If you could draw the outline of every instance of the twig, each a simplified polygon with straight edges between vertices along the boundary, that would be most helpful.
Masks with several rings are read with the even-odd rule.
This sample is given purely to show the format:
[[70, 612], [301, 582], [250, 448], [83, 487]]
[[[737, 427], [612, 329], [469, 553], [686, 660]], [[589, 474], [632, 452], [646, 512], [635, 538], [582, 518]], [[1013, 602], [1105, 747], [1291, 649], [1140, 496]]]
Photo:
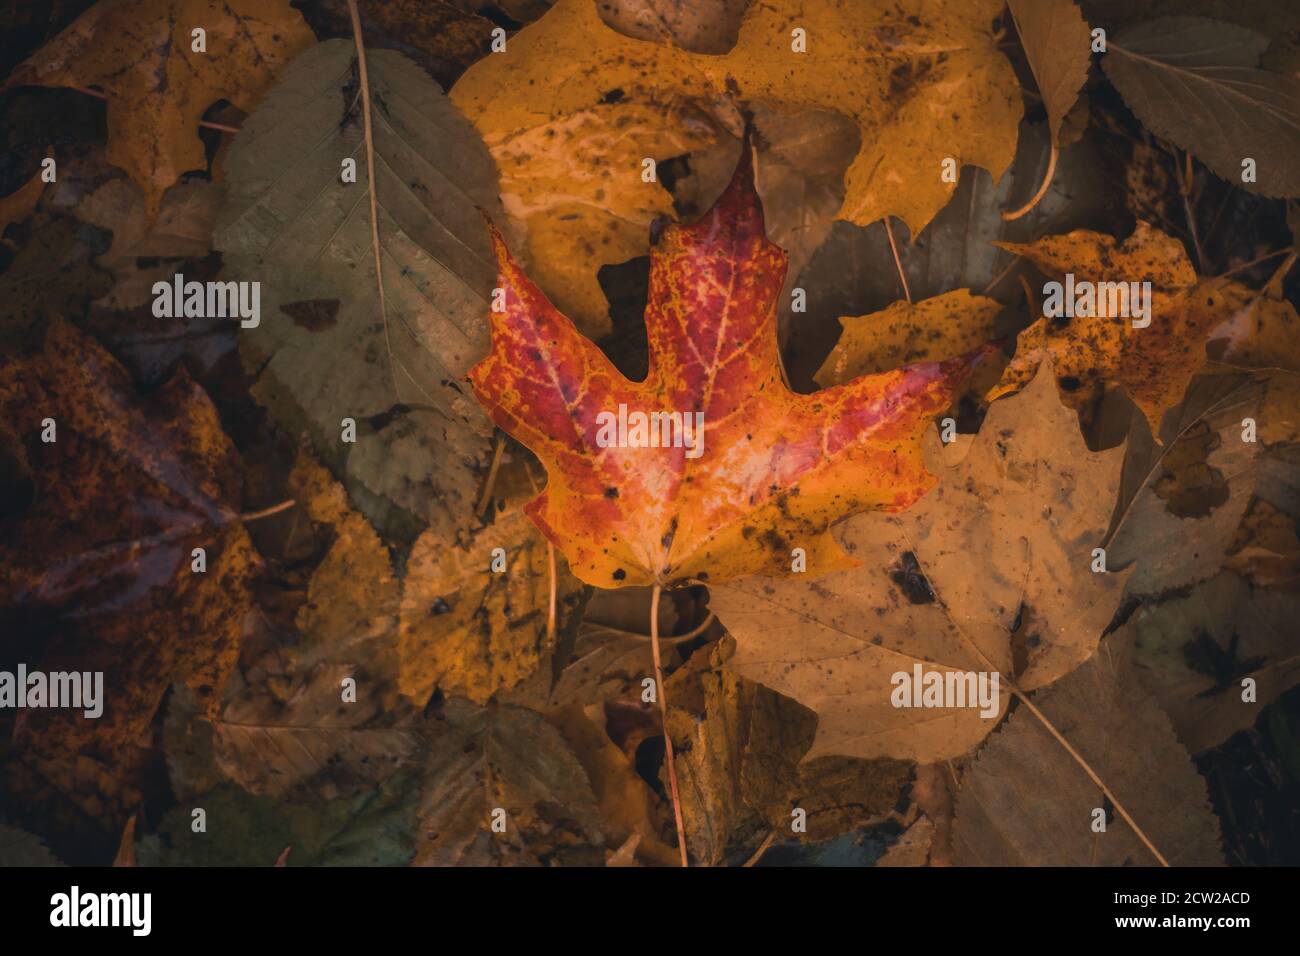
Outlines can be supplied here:
[[1204, 268], [1205, 258], [1200, 242], [1195, 213], [1190, 198], [1193, 180], [1193, 171], [1190, 151], [1185, 153], [1186, 169], [1183, 168], [1184, 164], [1179, 163], [1176, 150], [1174, 156], [1176, 173], [1179, 179], [1180, 193], [1196, 257], [1195, 267], [1199, 274]]
[[905, 273], [898, 252], [888, 215], [886, 215], [883, 220], [890, 248], [903, 289], [906, 300], [910, 305], [912, 302], [912, 298]]
[[1014, 268], [1022, 257], [1020, 254], [1014, 254], [1006, 265], [1001, 269], [997, 275], [993, 277], [983, 290], [982, 294], [987, 296]]
[[128, 820], [124, 828], [116, 855], [111, 867], [137, 867], [135, 840], [135, 834], [137, 814], [133, 814]]
[[288, 509], [297, 504], [296, 499], [289, 499], [275, 505], [252, 512], [242, 513], [239, 517], [241, 521], [246, 522], [258, 520], [278, 513]]
[[656, 582], [653, 588], [650, 612], [651, 632], [651, 643], [656, 685], [656, 697], [659, 703], [663, 725], [665, 749], [665, 762], [668, 775], [676, 830], [682, 866], [689, 867], [686, 838], [682, 815], [671, 735], [669, 731], [666, 693], [661, 662], [658, 620], [658, 610], [662, 587]]
[[[482, 518], [490, 501], [501, 462], [505, 443], [504, 434], [498, 430], [494, 444], [493, 456], [478, 505], [475, 510], [476, 517]], [[531, 482], [531, 470], [529, 474]]]
[[776, 835], [776, 830], [771, 830], [756, 850], [746, 861], [742, 866], [746, 868], [754, 866], [775, 841]]
[[1263, 262], [1281, 255], [1284, 255], [1292, 252], [1292, 248], [1283, 248], [1269, 253], [1247, 262], [1236, 266], [1219, 274], [1217, 278], [1225, 277], [1247, 269]]
[[549, 581], [549, 597], [547, 631], [547, 647], [553, 647], [556, 639], [557, 625], [557, 586], [558, 586], [555, 548], [552, 542], [547, 538]]
[[400, 401], [386, 310], [385, 290], [382, 273], [382, 260], [378, 220], [378, 214], [371, 107], [367, 68], [360, 17], [356, 0], [348, 0], [357, 56], [359, 81], [362, 106], [364, 140], [366, 151], [372, 242], [375, 265], [379, 308], [383, 325], [388, 364], [394, 391]]
[[[697, 637], [709, 628], [716, 619], [716, 615], [710, 611], [703, 622], [685, 634], [667, 637], [659, 637], [660, 643], [676, 644], [688, 641]], [[586, 633], [601, 632], [615, 634], [642, 640], [649, 640], [651, 636], [632, 631], [605, 625], [593, 624]]]
[[[547, 645], [553, 647], [555, 642], [557, 614], [557, 574], [555, 548], [550, 539], [546, 538], [548, 553], [549, 587], [548, 621], [547, 628]], [[526, 473], [534, 494], [538, 494], [539, 490], [531, 469], [531, 465], [525, 460], [524, 464]], [[494, 459], [493, 470], [489, 477], [489, 484], [492, 479], [499, 460], [499, 450], [502, 446], [498, 444], [498, 457]]]
[[1014, 221], [1028, 214], [1042, 200], [1049, 188], [1054, 176], [1059, 154], [1059, 147], [1054, 140], [1051, 147], [1048, 165], [1043, 180], [1038, 189], [1026, 204], [1018, 209], [1010, 212], [1004, 212], [1000, 215], [1003, 221]]
[[[240, 132], [240, 127], [200, 120], [198, 126], [234, 134]], [[74, 86], [69, 87], [69, 89], [103, 100], [107, 100], [107, 95], [100, 91], [88, 87]]]

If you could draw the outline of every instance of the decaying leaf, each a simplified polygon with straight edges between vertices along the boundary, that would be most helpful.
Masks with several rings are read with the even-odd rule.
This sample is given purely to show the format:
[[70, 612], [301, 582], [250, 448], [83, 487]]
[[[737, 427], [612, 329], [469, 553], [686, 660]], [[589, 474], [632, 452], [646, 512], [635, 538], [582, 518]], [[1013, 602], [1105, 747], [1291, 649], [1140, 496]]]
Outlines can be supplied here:
[[[374, 269], [361, 114], [354, 78], [355, 49], [348, 40], [323, 42], [293, 63], [237, 137], [227, 162], [226, 200], [217, 223], [214, 245], [224, 253], [228, 277], [262, 281], [261, 323], [240, 333], [245, 363], [259, 378], [253, 392], [290, 431], [308, 430], [318, 453], [343, 479], [362, 511], [382, 530], [400, 530], [411, 537], [428, 525], [450, 540], [469, 526], [479, 482], [474, 469], [488, 458], [488, 424], [457, 380], [487, 350], [486, 308], [494, 276], [482, 211], [498, 209], [494, 166], [471, 126], [459, 116], [432, 80], [398, 53], [373, 50], [368, 57], [375, 132], [376, 179], [387, 320], [381, 320]], [[343, 442], [344, 418], [355, 422], [355, 444]], [[355, 160], [355, 180], [344, 172], [345, 160]]]
[[[632, 840], [632, 848], [626, 856], [647, 865], [679, 866], [679, 856], [676, 850], [663, 841], [660, 832], [665, 820], [656, 795], [638, 774], [631, 759], [613, 742], [605, 731], [577, 704], [571, 704], [551, 712], [549, 719], [560, 729], [582, 766], [597, 798], [607, 847], [623, 847]], [[611, 862], [607, 858], [606, 865], [633, 865]]]
[[63, 865], [38, 837], [12, 826], [0, 824], [0, 867], [55, 867]]
[[1194, 382], [1185, 400], [1166, 417], [1160, 445], [1138, 432], [1129, 443], [1117, 507], [1106, 544], [1109, 563], [1116, 568], [1138, 562], [1126, 588], [1130, 596], [1150, 596], [1169, 592], [1214, 576], [1225, 562], [1257, 484], [1261, 443], [1243, 440], [1243, 420], [1264, 419], [1269, 383], [1251, 377], [1227, 374], [1207, 376]]
[[[669, 226], [654, 250], [647, 320], [652, 372], [643, 383], [631, 383], [551, 305], [511, 256], [501, 239], [496, 240], [506, 311], [493, 317], [493, 351], [469, 374], [477, 395], [497, 423], [536, 453], [548, 470], [548, 488], [524, 509], [568, 560], [577, 578], [600, 587], [663, 584], [695, 577], [717, 581], [747, 573], [787, 573], [793, 547], [804, 547], [811, 567], [844, 567], [846, 560], [825, 530], [835, 519], [870, 507], [898, 510], [914, 502], [932, 483], [920, 459], [919, 437], [929, 417], [948, 405], [956, 387], [982, 353], [865, 378], [809, 396], [793, 394], [781, 384], [775, 325], [775, 297], [783, 278], [784, 256], [767, 241], [746, 153], [728, 190], [709, 213], [692, 226]], [[658, 412], [653, 439], [614, 436], [615, 417]], [[678, 434], [660, 427], [677, 412]]]
[[[301, 15], [282, 0], [111, 0], [92, 7], [37, 53], [15, 69], [4, 88], [23, 85], [97, 87], [106, 95], [110, 130], [108, 161], [125, 170], [144, 192], [147, 218], [155, 216], [164, 191], [186, 171], [207, 168], [204, 147], [197, 134], [199, 121], [211, 106], [224, 99], [249, 112], [287, 61], [308, 47], [314, 40]], [[204, 31], [204, 51], [196, 51], [195, 29]]]
[[32, 233], [0, 276], [0, 301], [4, 301], [4, 311], [0, 319], [0, 343], [7, 353], [20, 346], [45, 318], [82, 314], [90, 301], [107, 293], [112, 288], [112, 277], [94, 266], [93, 259], [99, 248], [72, 219], [37, 212], [31, 223]]
[[206, 830], [194, 832], [191, 806], [175, 806], [163, 817], [157, 833], [139, 841], [136, 854], [141, 866], [272, 866], [287, 846], [293, 848], [285, 866], [400, 866], [409, 863], [414, 852], [415, 818], [420, 793], [418, 773], [402, 773], [391, 778], [381, 786], [354, 796], [303, 803], [290, 803], [249, 793], [232, 784], [223, 784], [201, 795], [198, 805], [204, 810]]
[[[415, 542], [407, 562], [401, 605], [398, 647], [401, 660], [401, 691], [421, 705], [436, 688], [448, 695], [462, 696], [480, 704], [530, 678], [546, 658], [551, 573], [547, 542], [520, 508], [513, 506], [496, 514], [494, 522], [476, 533], [468, 549], [452, 545], [432, 531], [426, 532]], [[556, 635], [575, 625], [581, 586], [569, 571], [562, 557], [556, 555]], [[497, 560], [505, 563], [501, 571], [493, 568]]]
[[[794, 834], [800, 841], [819, 842], [873, 823], [895, 805], [910, 775], [910, 766], [902, 761], [824, 757], [800, 762], [813, 741], [818, 717], [805, 707], [720, 666], [733, 649], [728, 639], [710, 651], [709, 669], [692, 668], [679, 672], [669, 681], [670, 699], [684, 702], [669, 708], [668, 729], [673, 735], [683, 812], [691, 855], [706, 865], [744, 861], [767, 833]], [[794, 819], [800, 819], [801, 829], [791, 831]], [[683, 683], [699, 684], [687, 691]]]
[[911, 364], [956, 358], [978, 348], [997, 337], [995, 321], [1004, 306], [995, 300], [960, 289], [914, 303], [903, 301], [895, 302], [881, 312], [857, 317], [840, 317], [844, 333], [814, 378], [822, 388], [843, 383], [864, 374], [877, 374]]
[[[1258, 721], [1261, 708], [1300, 682], [1300, 659], [1295, 652], [1294, 623], [1300, 613], [1300, 599], [1295, 594], [1251, 586], [1238, 575], [1226, 571], [1164, 602], [1144, 604], [1135, 614], [1123, 635], [1133, 644], [1132, 652], [1141, 684], [1152, 693], [1171, 720], [1180, 740], [1194, 754], [1215, 746]], [[1255, 679], [1256, 696], [1253, 702], [1243, 701], [1242, 680], [1247, 677]]]
[[997, 672], [1026, 689], [1040, 688], [1063, 676], [1091, 654], [1117, 606], [1125, 575], [1092, 573], [1093, 550], [1102, 540], [1112, 507], [1111, 491], [1119, 476], [1123, 451], [1089, 452], [1043, 375], [1022, 394], [994, 403], [971, 450], [953, 468], [940, 467], [938, 486], [907, 511], [895, 516], [861, 515], [844, 523], [838, 537], [861, 567], [806, 581], [794, 574], [781, 581], [750, 579], [710, 588], [711, 604], [738, 644], [732, 666], [745, 676], [792, 697], [819, 714], [817, 737], [809, 755], [898, 756], [926, 763], [967, 753], [993, 729], [1008, 700], [1006, 688], [984, 707], [898, 708], [891, 703], [892, 676], [921, 667], [929, 671]]
[[719, 54], [726, 53], [734, 46], [743, 16], [751, 0], [599, 0], [597, 8], [602, 20], [626, 36], [671, 44], [692, 52]]
[[[1138, 117], [1152, 131], [1191, 152], [1221, 178], [1244, 190], [1274, 197], [1300, 194], [1300, 79], [1260, 68], [1260, 58], [1270, 41], [1268, 36], [1243, 26], [1197, 17], [1162, 17], [1124, 28], [1109, 40], [1101, 62], [1106, 73]], [[1252, 162], [1251, 175], [1244, 174], [1246, 160]]]
[[1284, 297], [1284, 281], [1295, 260], [1290, 256], [1264, 289], [1257, 292], [1241, 285], [1225, 286], [1225, 319], [1211, 331], [1206, 350], [1210, 358], [1240, 368], [1280, 368], [1300, 373], [1300, 318], [1294, 305]]
[[[107, 180], [75, 206], [75, 215], [81, 220], [112, 231], [112, 245], [96, 259], [96, 264], [114, 274], [118, 281], [112, 292], [97, 303], [107, 308], [131, 310], [154, 300], [153, 286], [156, 281], [171, 282], [178, 269], [175, 260], [206, 256], [211, 250], [211, 240], [220, 189], [209, 181], [196, 179], [179, 182], [162, 194], [154, 219], [147, 218], [143, 195], [138, 186], [125, 177]], [[150, 265], [140, 268], [140, 259], [148, 260]]]
[[[481, 3], [456, 4], [447, 0], [368, 0], [357, 5], [367, 50], [394, 50], [412, 59], [447, 88], [466, 67], [489, 51], [496, 23], [479, 14], [486, 6]], [[351, 39], [353, 30], [347, 0], [321, 0], [304, 10], [317, 37]]]
[[[1063, 401], [1078, 410], [1097, 398], [1107, 382], [1119, 384], [1146, 415], [1153, 434], [1158, 434], [1162, 415], [1181, 400], [1188, 383], [1205, 362], [1205, 339], [1225, 313], [1225, 287], [1232, 289], [1232, 279], [1199, 279], [1181, 243], [1139, 220], [1135, 232], [1120, 243], [1105, 234], [1085, 230], [1045, 237], [1031, 244], [997, 243], [1000, 247], [1025, 256], [1063, 287], [1055, 292], [1060, 305], [1074, 313], [1038, 320], [1045, 323], [1046, 354], [1051, 355]], [[1150, 316], [1140, 314], [1142, 289], [1134, 295], [1133, 283], [1150, 282]], [[1066, 274], [1075, 277], [1067, 288]]]
[[[30, 180], [11, 193], [0, 198], [0, 236], [9, 224], [25, 220], [34, 212], [47, 184], [42, 169], [38, 169]], [[50, 157], [54, 156], [52, 148], [46, 154]]]
[[[837, 0], [751, 4], [733, 49], [722, 55], [695, 54], [671, 46], [627, 38], [600, 23], [595, 4], [580, 0], [560, 0], [546, 15], [511, 39], [507, 55], [487, 58], [471, 67], [452, 90], [453, 100], [475, 121], [501, 167], [508, 211], [528, 226], [531, 266], [547, 294], [585, 329], [598, 333], [606, 324], [604, 302], [593, 280], [597, 268], [644, 252], [649, 212], [665, 204], [659, 184], [641, 178], [644, 157], [660, 161], [711, 142], [710, 117], [720, 115], [716, 101], [768, 102], [786, 111], [829, 110], [845, 114], [861, 128], [859, 152], [847, 172], [840, 217], [863, 225], [894, 214], [917, 235], [950, 197], [956, 184], [939, 176], [944, 160], [983, 167], [999, 179], [1011, 162], [1022, 105], [1013, 69], [997, 48], [991, 25], [1002, 9], [1000, 0], [927, 0], [905, 10], [887, 3]], [[658, 134], [637, 152], [624, 150], [621, 129], [674, 130], [678, 141], [669, 144]], [[683, 123], [663, 121], [664, 113], [681, 111], [683, 103], [704, 111], [693, 142], [680, 139]], [[621, 144], [611, 155], [600, 148], [600, 134]], [[573, 144], [557, 153], [542, 147], [558, 138]], [[521, 90], [520, 96], [502, 99], [500, 89]]]
[[1073, 0], [1008, 0], [1010, 8], [1046, 110], [1053, 143], [1059, 147], [1062, 123], [1073, 106], [1086, 79], [1090, 61], [1090, 31]]
[[[1022, 707], [982, 750], [961, 783], [953, 837], [958, 865], [983, 866], [1151, 866], [1158, 862], [1132, 829], [1114, 812], [1103, 793], [1037, 718]], [[1214, 865], [1223, 863], [1218, 821], [1209, 805], [1206, 786], [1163, 712], [1136, 682], [1131, 662], [1108, 641], [1092, 659], [1055, 685], [1034, 696], [1035, 703], [1114, 794], [1167, 861], [1174, 866]], [[1098, 815], [1105, 821], [1105, 832], [1095, 832]]]
[[[10, 450], [30, 476], [35, 490], [30, 505], [8, 520], [0, 564], [0, 604], [8, 620], [6, 655], [49, 670], [103, 671], [102, 717], [87, 721], [78, 710], [25, 711], [26, 731], [36, 752], [67, 754], [82, 750], [105, 753], [141, 742], [169, 685], [176, 680], [190, 685], [210, 711], [217, 706], [223, 684], [233, 668], [250, 606], [249, 583], [260, 563], [235, 509], [242, 490], [238, 459], [206, 394], [182, 370], [149, 397], [137, 394], [125, 370], [95, 342], [60, 320], [46, 326], [41, 352], [0, 364], [0, 420]], [[205, 570], [194, 570], [200, 548]]]
[[448, 701], [443, 718], [445, 725], [432, 741], [421, 796], [415, 865], [600, 865], [604, 862], [600, 814], [585, 772], [557, 729], [535, 712], [513, 707], [478, 707], [459, 699]]

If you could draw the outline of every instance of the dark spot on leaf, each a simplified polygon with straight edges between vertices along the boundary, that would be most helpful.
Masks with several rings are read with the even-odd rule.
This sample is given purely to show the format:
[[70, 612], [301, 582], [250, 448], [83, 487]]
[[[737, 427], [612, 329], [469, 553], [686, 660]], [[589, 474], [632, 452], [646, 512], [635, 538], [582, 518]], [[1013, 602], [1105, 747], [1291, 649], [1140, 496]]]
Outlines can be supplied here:
[[340, 301], [336, 299], [311, 299], [282, 304], [279, 309], [292, 318], [295, 324], [312, 332], [325, 331], [336, 324]]
[[898, 564], [888, 572], [890, 577], [912, 604], [926, 604], [935, 602], [935, 595], [922, 571], [914, 553], [909, 551], [902, 553]]

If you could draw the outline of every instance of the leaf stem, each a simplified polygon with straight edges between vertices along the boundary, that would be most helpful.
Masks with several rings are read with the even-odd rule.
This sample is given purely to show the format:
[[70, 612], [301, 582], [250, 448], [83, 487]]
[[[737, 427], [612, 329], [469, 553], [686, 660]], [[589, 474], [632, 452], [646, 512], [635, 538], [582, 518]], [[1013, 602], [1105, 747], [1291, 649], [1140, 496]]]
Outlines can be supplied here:
[[[504, 435], [499, 429], [495, 437], [493, 455], [489, 471], [484, 484], [479, 503], [475, 510], [476, 517], [482, 518], [490, 501], [502, 459], [505, 442]], [[531, 482], [531, 469], [529, 475]]]
[[[703, 622], [684, 634], [659, 638], [661, 644], [677, 644], [696, 638], [710, 627], [716, 619], [716, 615], [710, 610]], [[593, 624], [586, 633], [609, 633], [642, 640], [650, 640], [650, 635], [605, 625]]]
[[886, 215], [883, 220], [890, 248], [907, 303], [912, 304], [912, 298], [904, 270], [900, 258], [890, 222], [890, 217]]
[[[199, 126], [233, 134], [240, 132], [241, 127], [218, 123], [204, 120], [200, 120], [198, 124]], [[69, 89], [103, 100], [107, 100], [107, 95], [100, 91], [88, 87], [76, 86], [69, 87]]]
[[666, 693], [661, 663], [658, 618], [659, 603], [662, 590], [661, 585], [656, 582], [653, 588], [650, 611], [651, 643], [655, 677], [655, 688], [663, 725], [665, 749], [665, 761], [668, 777], [682, 867], [688, 867], [687, 844], [680, 803], [672, 740], [669, 732]]
[[1020, 219], [1034, 209], [1046, 194], [1054, 177], [1059, 155], [1059, 146], [1053, 141], [1050, 152], [1048, 165], [1041, 183], [1038, 189], [1025, 205], [1013, 211], [1001, 213], [1002, 221], [1014, 221]]
[[367, 64], [359, 12], [356, 0], [347, 0], [351, 19], [357, 56], [359, 82], [362, 105], [363, 129], [367, 163], [367, 175], [373, 252], [374, 256], [379, 307], [382, 319], [389, 370], [395, 393], [400, 400], [395, 372], [395, 366], [386, 311], [385, 291], [382, 273], [382, 259], [379, 232], [373, 134]]
[[292, 507], [297, 504], [297, 500], [292, 498], [274, 505], [252, 512], [246, 512], [239, 515], [239, 519], [244, 522], [255, 521], [278, 513]]

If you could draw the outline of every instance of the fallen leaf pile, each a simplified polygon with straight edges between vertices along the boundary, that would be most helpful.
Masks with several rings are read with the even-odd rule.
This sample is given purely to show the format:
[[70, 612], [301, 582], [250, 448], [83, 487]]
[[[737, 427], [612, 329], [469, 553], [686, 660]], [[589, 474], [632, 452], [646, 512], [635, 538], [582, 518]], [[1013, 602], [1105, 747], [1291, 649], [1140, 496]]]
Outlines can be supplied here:
[[[1293, 865], [1300, 782], [1300, 338], [1300, 18], [1222, 3], [1043, 0], [104, 0], [68, 5], [31, 0], [15, 11], [0, 95], [0, 866], [1112, 866]], [[88, 688], [80, 703], [14, 686], [19, 672]], [[256, 295], [254, 322], [208, 305], [231, 291]], [[204, 289], [185, 309], [160, 308], [178, 275]]]

